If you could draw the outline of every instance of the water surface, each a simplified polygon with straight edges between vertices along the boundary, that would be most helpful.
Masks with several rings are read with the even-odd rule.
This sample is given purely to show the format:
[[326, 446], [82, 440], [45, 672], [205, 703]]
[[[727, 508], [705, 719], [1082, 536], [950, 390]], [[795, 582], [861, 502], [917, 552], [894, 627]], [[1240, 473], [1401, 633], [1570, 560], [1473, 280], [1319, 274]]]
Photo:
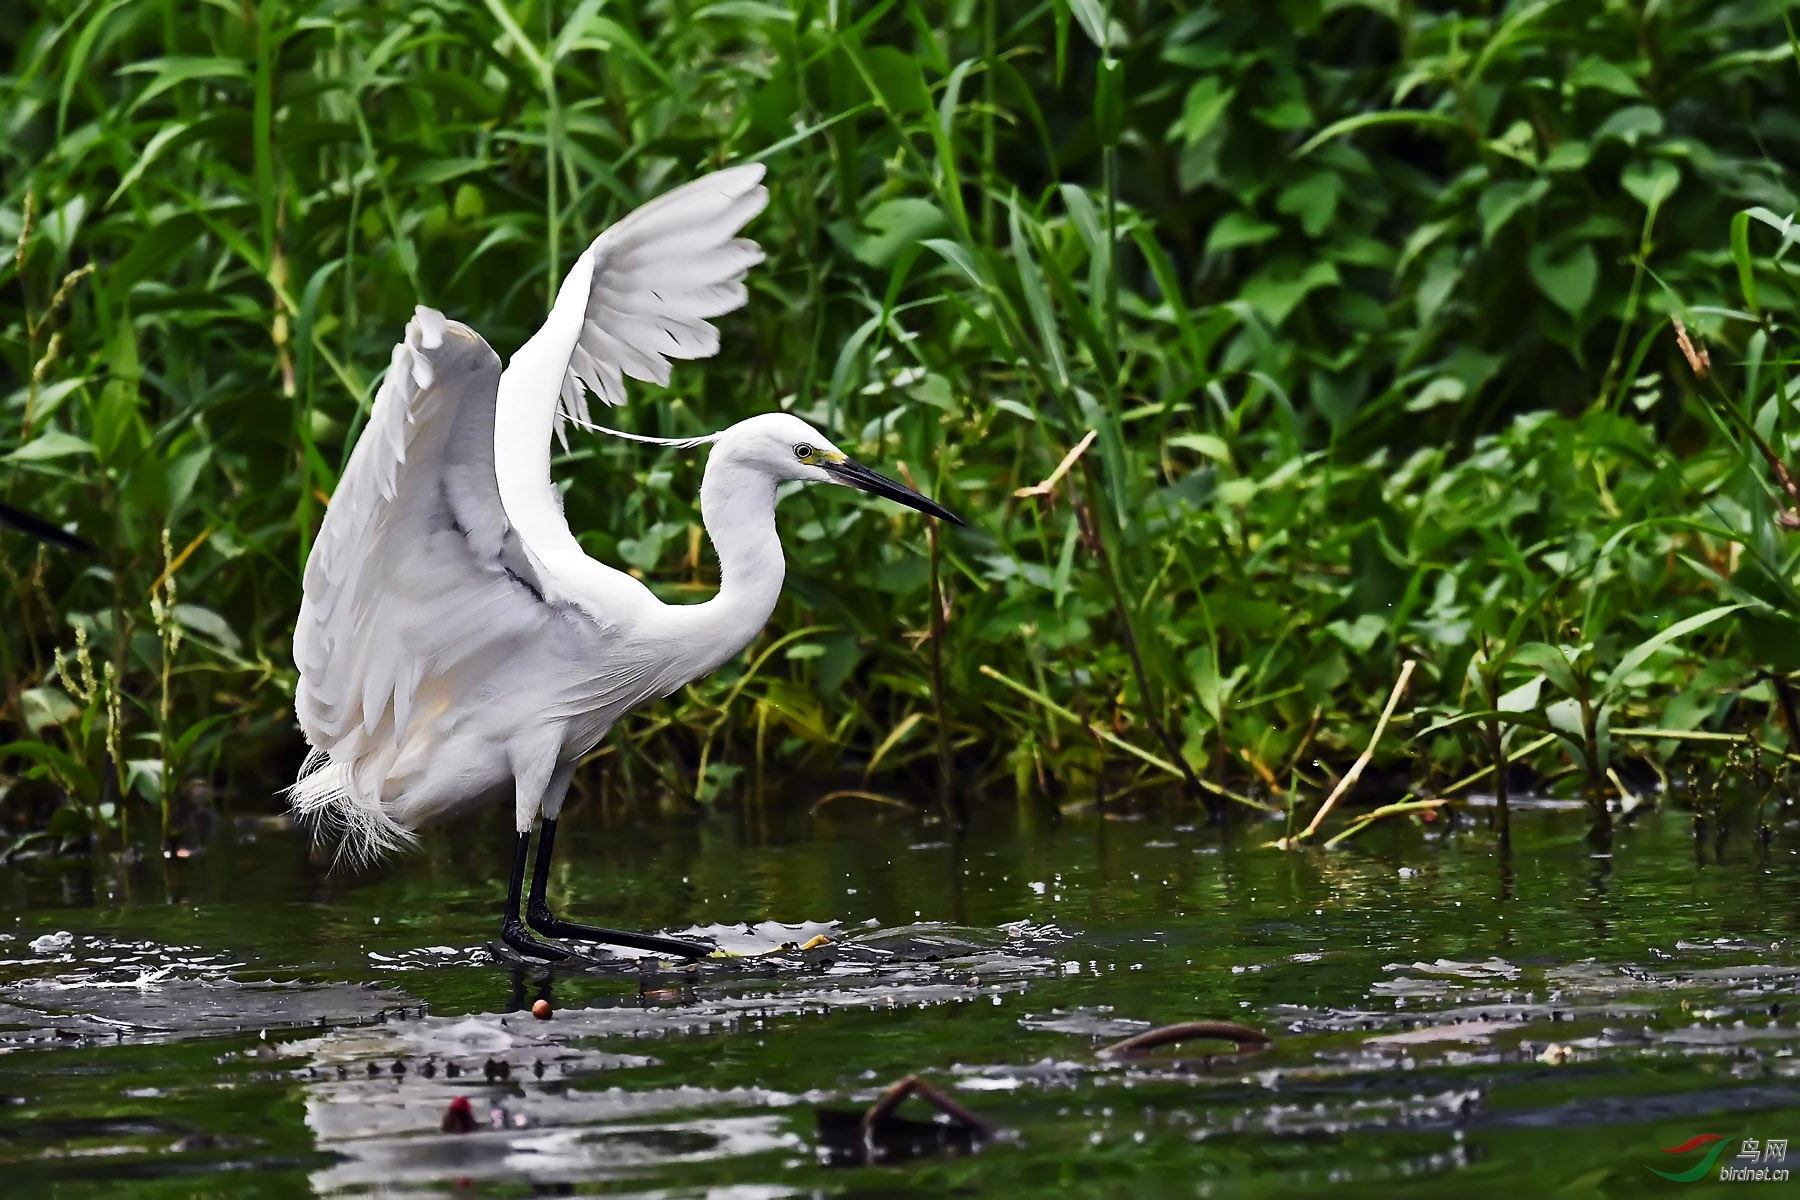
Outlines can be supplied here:
[[[732, 1197], [933, 1195], [1468, 1196], [1636, 1196], [1680, 1189], [1650, 1173], [1691, 1170], [1709, 1150], [1666, 1152], [1704, 1134], [1732, 1142], [1708, 1174], [1740, 1160], [1744, 1143], [1800, 1134], [1800, 829], [1696, 841], [1686, 814], [1647, 812], [1597, 849], [1577, 812], [1549, 806], [1519, 812], [1510, 869], [1482, 831], [1392, 825], [1332, 853], [1280, 854], [1259, 845], [1279, 832], [1076, 814], [1047, 824], [987, 813], [965, 839], [898, 809], [752, 821], [721, 813], [693, 826], [613, 827], [578, 812], [566, 824], [551, 897], [567, 915], [637, 928], [707, 931], [747, 957], [685, 969], [619, 960], [550, 971], [511, 964], [490, 945], [511, 850], [502, 819], [431, 835], [423, 852], [364, 877], [334, 877], [287, 831], [239, 832], [185, 859], [121, 865], [21, 862], [0, 876], [0, 1162], [14, 1195], [583, 1194]], [[915, 1072], [1005, 1131], [985, 1144], [868, 1164], [820, 1129]], [[1268, 1032], [1274, 1045], [1239, 1056], [1215, 1041], [1117, 1063], [1096, 1051], [1151, 1026], [1194, 1019], [1234, 1020]], [[444, 1114], [461, 1097], [478, 1128], [445, 1133]], [[932, 1112], [913, 1100], [900, 1114], [928, 1122]], [[823, 932], [832, 945], [783, 952]]]

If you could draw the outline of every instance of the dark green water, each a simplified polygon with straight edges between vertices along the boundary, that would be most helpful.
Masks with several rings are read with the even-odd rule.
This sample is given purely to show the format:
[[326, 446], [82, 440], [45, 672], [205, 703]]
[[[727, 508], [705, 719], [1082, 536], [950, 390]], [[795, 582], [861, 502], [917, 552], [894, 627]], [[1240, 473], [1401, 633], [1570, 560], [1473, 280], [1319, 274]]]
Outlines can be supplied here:
[[[0, 1184], [7, 1196], [598, 1193], [757, 1200], [790, 1195], [1397, 1196], [1638, 1196], [1711, 1188], [1743, 1144], [1800, 1134], [1800, 828], [1780, 827], [1766, 852], [1747, 834], [1698, 847], [1686, 815], [1646, 813], [1598, 855], [1575, 811], [1523, 811], [1509, 874], [1482, 832], [1429, 835], [1399, 823], [1330, 854], [1285, 855], [1260, 847], [1277, 829], [1218, 834], [1170, 823], [1077, 816], [1028, 834], [997, 817], [955, 845], [940, 828], [894, 812], [843, 811], [751, 838], [733, 817], [648, 832], [570, 819], [552, 897], [567, 914], [631, 927], [727, 931], [740, 949], [765, 949], [834, 921], [839, 948], [676, 973], [625, 966], [521, 974], [488, 950], [510, 848], [499, 820], [428, 838], [426, 851], [369, 877], [331, 878], [288, 832], [223, 840], [190, 859], [104, 869], [24, 862], [0, 875]], [[821, 1151], [818, 1109], [859, 1109], [908, 1072], [918, 1072], [1009, 1133], [975, 1152], [846, 1167]], [[1153, 1024], [1208, 1018], [1246, 1022], [1276, 1038], [1260, 1053], [1106, 1063], [1095, 1049]], [[1689, 1186], [1657, 1178], [1699, 1165], [1707, 1150], [1665, 1153], [1700, 1134], [1731, 1141], [1706, 1180]], [[466, 1097], [481, 1128], [445, 1134], [442, 1115]], [[545, 994], [556, 1012], [543, 1022], [521, 1009]]]

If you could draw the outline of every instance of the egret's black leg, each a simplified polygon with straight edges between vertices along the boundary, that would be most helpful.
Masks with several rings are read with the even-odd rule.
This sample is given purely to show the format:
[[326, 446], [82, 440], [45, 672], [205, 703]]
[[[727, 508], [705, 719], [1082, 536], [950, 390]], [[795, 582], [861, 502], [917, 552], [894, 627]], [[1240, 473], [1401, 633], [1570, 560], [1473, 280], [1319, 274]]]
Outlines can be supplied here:
[[715, 948], [708, 944], [616, 930], [566, 921], [554, 915], [549, 909], [545, 894], [557, 822], [546, 818], [541, 826], [531, 888], [526, 908], [526, 921], [532, 929], [552, 937], [595, 942], [638, 949], [671, 958], [703, 958]]
[[530, 833], [520, 833], [518, 837], [508, 893], [507, 904], [502, 923], [501, 936], [504, 943], [522, 954], [535, 958], [558, 961], [571, 957], [571, 951], [543, 942], [532, 936], [521, 919], [520, 910], [530, 839]]

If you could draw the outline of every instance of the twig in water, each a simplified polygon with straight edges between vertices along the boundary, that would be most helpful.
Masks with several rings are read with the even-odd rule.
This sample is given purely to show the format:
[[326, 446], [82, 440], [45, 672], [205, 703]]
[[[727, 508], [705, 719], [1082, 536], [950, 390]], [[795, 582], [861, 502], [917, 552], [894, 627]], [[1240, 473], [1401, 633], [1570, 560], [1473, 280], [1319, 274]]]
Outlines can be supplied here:
[[909, 809], [914, 809], [914, 805], [902, 800], [876, 792], [860, 789], [840, 789], [828, 793], [818, 798], [809, 809], [809, 813], [816, 814], [825, 804], [838, 799], [860, 799], [882, 804]]
[[1416, 667], [1416, 660], [1407, 660], [1403, 666], [1366, 748], [1328, 796], [1308, 826], [1294, 839], [1283, 838], [1276, 843], [1279, 848], [1289, 849], [1312, 836], [1340, 798], [1353, 786], [1369, 763], [1402, 696]]
[[[1645, 740], [1662, 740], [1725, 743], [1740, 746], [1750, 745], [1750, 740], [1747, 735], [1705, 730], [1678, 730], [1659, 728], [1622, 728], [1616, 727], [1611, 730], [1612, 736]], [[1781, 757], [1791, 762], [1800, 763], [1800, 753], [1789, 750], [1781, 752]]]
[[1214, 1021], [1197, 1021], [1174, 1024], [1150, 1030], [1107, 1046], [1097, 1053], [1102, 1057], [1115, 1057], [1140, 1054], [1164, 1045], [1199, 1039], [1215, 1039], [1233, 1042], [1237, 1053], [1244, 1053], [1247, 1047], [1259, 1048], [1271, 1044], [1273, 1039], [1259, 1031], [1237, 1023]]
[[868, 1110], [862, 1120], [862, 1132], [866, 1144], [872, 1142], [874, 1130], [909, 1096], [915, 1095], [966, 1129], [984, 1138], [992, 1138], [998, 1132], [991, 1123], [974, 1113], [940, 1090], [914, 1075], [909, 1075], [891, 1085]]
[[1397, 815], [1433, 811], [1450, 803], [1447, 799], [1440, 798], [1430, 800], [1418, 801], [1408, 800], [1380, 807], [1363, 814], [1350, 826], [1323, 843], [1324, 849], [1332, 849], [1342, 842], [1356, 835], [1383, 818]]

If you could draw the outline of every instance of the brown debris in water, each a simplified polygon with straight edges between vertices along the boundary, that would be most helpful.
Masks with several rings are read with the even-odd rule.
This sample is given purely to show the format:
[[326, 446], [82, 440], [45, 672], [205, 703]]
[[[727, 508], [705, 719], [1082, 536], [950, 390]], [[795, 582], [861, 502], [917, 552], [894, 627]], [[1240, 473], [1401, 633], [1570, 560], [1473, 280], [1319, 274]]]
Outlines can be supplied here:
[[1169, 1025], [1150, 1030], [1105, 1047], [1097, 1053], [1102, 1057], [1118, 1057], [1142, 1054], [1161, 1046], [1194, 1040], [1222, 1040], [1234, 1043], [1234, 1053], [1244, 1053], [1271, 1044], [1273, 1039], [1258, 1030], [1236, 1023], [1216, 1021], [1196, 1021]]

